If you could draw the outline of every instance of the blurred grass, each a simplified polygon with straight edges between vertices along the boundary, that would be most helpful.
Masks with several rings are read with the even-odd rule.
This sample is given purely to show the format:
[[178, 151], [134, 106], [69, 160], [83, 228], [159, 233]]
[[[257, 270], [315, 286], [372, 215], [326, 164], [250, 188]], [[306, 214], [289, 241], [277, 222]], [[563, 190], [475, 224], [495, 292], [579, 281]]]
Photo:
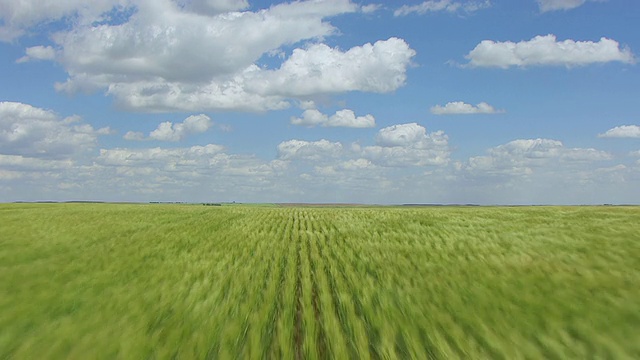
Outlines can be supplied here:
[[640, 358], [640, 207], [546, 207], [328, 208], [115, 204], [1, 204], [0, 209], [0, 358], [24, 359], [43, 358], [459, 358], [616, 358]]

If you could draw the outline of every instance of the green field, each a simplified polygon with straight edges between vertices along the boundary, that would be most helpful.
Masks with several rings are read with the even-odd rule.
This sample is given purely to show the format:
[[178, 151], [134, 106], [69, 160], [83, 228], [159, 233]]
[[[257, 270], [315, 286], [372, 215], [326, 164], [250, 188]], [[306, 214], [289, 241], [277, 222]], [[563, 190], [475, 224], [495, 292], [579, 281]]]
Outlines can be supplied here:
[[83, 204], [0, 204], [0, 359], [68, 358], [73, 359], [200, 359], [262, 359], [433, 358], [496, 359], [640, 358], [640, 207], [520, 207], [344, 208]]

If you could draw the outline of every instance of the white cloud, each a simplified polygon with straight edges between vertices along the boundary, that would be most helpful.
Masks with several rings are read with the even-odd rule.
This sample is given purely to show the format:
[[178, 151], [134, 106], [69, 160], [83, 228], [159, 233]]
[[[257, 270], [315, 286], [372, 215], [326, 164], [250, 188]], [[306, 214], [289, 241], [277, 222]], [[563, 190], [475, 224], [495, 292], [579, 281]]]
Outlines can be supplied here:
[[382, 6], [381, 4], [368, 4], [367, 5], [363, 5], [360, 9], [362, 13], [368, 14], [373, 13], [379, 10]]
[[430, 112], [436, 115], [446, 115], [469, 114], [490, 114], [503, 113], [505, 110], [498, 110], [493, 107], [485, 102], [481, 102], [475, 106], [462, 102], [459, 101], [455, 102], [449, 102], [444, 106], [438, 105], [431, 107]]
[[89, 2], [82, 0], [48, 1], [34, 0], [23, 0], [19, 1], [9, 0], [0, 0], [0, 41], [11, 41], [25, 34], [29, 28], [39, 24], [43, 24], [68, 17], [73, 18], [73, 22], [82, 25], [90, 24], [95, 21], [101, 21], [106, 20], [108, 15], [104, 14], [115, 7], [122, 7], [128, 5], [129, 0], [93, 0]]
[[143, 133], [141, 132], [128, 131], [123, 137], [125, 140], [136, 141], [140, 141], [145, 140], [145, 137]]
[[[398, 147], [368, 146], [363, 148], [361, 156], [369, 160], [374, 164], [385, 167], [440, 166], [448, 164], [450, 157], [450, 152], [447, 146], [435, 146], [431, 148]], [[430, 136], [437, 142], [446, 141], [446, 135], [442, 132], [436, 132]]]
[[347, 170], [359, 170], [374, 167], [374, 165], [369, 160], [361, 158], [357, 158], [359, 159], [354, 159], [343, 162], [340, 164], [340, 168]]
[[92, 182], [101, 182], [93, 186], [112, 188], [110, 193], [120, 192], [130, 197], [135, 194], [157, 200], [159, 196], [164, 200], [168, 196], [184, 202], [186, 197], [192, 201], [219, 201], [239, 196], [247, 200], [255, 199], [257, 194], [267, 192], [274, 194], [280, 193], [284, 190], [274, 186], [287, 168], [289, 162], [280, 160], [265, 161], [253, 155], [227, 154], [222, 146], [214, 144], [177, 148], [159, 148], [133, 149], [127, 148], [101, 149], [91, 172], [98, 172], [103, 175], [97, 178], [94, 174], [90, 176]]
[[[306, 40], [319, 41], [338, 32], [325, 18], [356, 11], [361, 7], [347, 0], [317, 1], [300, 1], [275, 5], [260, 11], [236, 11], [246, 9], [247, 1], [182, 0], [177, 2], [168, 0], [121, 0], [122, 4], [104, 1], [106, 5], [92, 17], [93, 21], [71, 22], [71, 28], [53, 34], [54, 47], [34, 46], [19, 62], [35, 59], [50, 59], [59, 62], [69, 75], [65, 82], [55, 84], [56, 90], [70, 93], [106, 90], [121, 108], [154, 112], [226, 110], [255, 111], [279, 110], [289, 107], [292, 101], [313, 95], [339, 93], [349, 91], [386, 92], [393, 91], [404, 84], [406, 69], [415, 53], [403, 40], [394, 38], [354, 47], [345, 51], [320, 44], [297, 50], [277, 68], [271, 70], [258, 66], [257, 62], [265, 55], [283, 52], [282, 48]], [[76, 14], [83, 5], [74, 1], [73, 5], [62, 14]]]
[[402, 124], [390, 126], [379, 130], [376, 141], [378, 145], [386, 147], [403, 146], [411, 146], [420, 142], [426, 138], [426, 129], [416, 123], [409, 123], [407, 124]]
[[[252, 65], [242, 72], [227, 79], [215, 81], [205, 84], [193, 84], [178, 82], [168, 82], [161, 79], [131, 83], [124, 83], [104, 84], [108, 89], [107, 94], [114, 96], [118, 105], [123, 108], [133, 110], [143, 110], [152, 112], [177, 111], [212, 111], [221, 110], [254, 111], [282, 110], [289, 107], [290, 103], [280, 96], [273, 96], [251, 93], [246, 90], [246, 78], [250, 73], [262, 71], [256, 66]], [[85, 87], [91, 88], [96, 85], [90, 79], [86, 81], [67, 83], [57, 85], [58, 90], [75, 92], [81, 90]], [[68, 89], [70, 85], [74, 89]]]
[[[131, 83], [123, 83], [109, 84], [109, 80], [100, 78], [109, 89], [108, 94], [114, 95], [120, 106], [131, 109], [142, 109], [153, 111], [239, 110], [260, 111], [284, 109], [290, 106], [287, 97], [295, 98], [352, 91], [377, 92], [381, 93], [393, 91], [403, 85], [406, 79], [406, 69], [415, 53], [402, 39], [392, 38], [388, 40], [354, 47], [345, 52], [331, 48], [323, 44], [315, 44], [306, 49], [296, 49], [278, 70], [263, 70], [255, 65], [251, 65], [239, 73], [229, 77], [223, 77], [206, 84], [191, 84], [180, 82], [168, 82], [161, 79]], [[59, 90], [72, 92], [94, 87], [96, 78], [85, 79], [79, 76], [75, 81], [57, 85]], [[309, 101], [304, 101], [301, 105], [307, 106]]]
[[16, 60], [16, 63], [22, 63], [34, 60], [55, 60], [55, 50], [50, 46], [33, 46], [35, 47], [30, 47], [26, 49], [26, 55]]
[[103, 164], [107, 165], [148, 167], [149, 166], [162, 166], [166, 168], [175, 168], [181, 166], [191, 166], [207, 164], [218, 155], [224, 155], [222, 146], [214, 144], [210, 144], [203, 146], [195, 146], [187, 148], [163, 148], [157, 147], [153, 148], [137, 149], [120, 148], [110, 149], [100, 149], [100, 153], [98, 160]]
[[470, 157], [466, 169], [472, 172], [493, 175], [531, 175], [536, 168], [554, 170], [557, 164], [561, 163], [567, 166], [571, 164], [612, 160], [612, 155], [606, 152], [590, 148], [566, 148], [559, 140], [539, 139], [520, 139], [489, 149], [487, 156]]
[[[393, 125], [379, 130], [373, 145], [343, 144], [327, 140], [312, 141], [292, 140], [283, 142], [277, 147], [278, 155], [272, 160], [259, 158], [254, 155], [229, 154], [219, 145], [166, 148], [123, 148], [101, 149], [97, 158], [86, 158], [82, 165], [68, 158], [53, 160], [17, 155], [0, 155], [0, 196], [2, 200], [57, 199], [89, 199], [151, 201], [157, 200], [180, 201], [280, 201], [393, 202], [565, 203], [578, 201], [603, 202], [629, 201], [638, 183], [638, 166], [634, 163], [627, 166], [610, 162], [612, 155], [595, 149], [566, 147], [560, 141], [547, 139], [519, 139], [491, 149], [483, 156], [472, 157], [467, 162], [451, 164], [448, 137], [441, 131], [429, 132], [418, 123]], [[596, 197], [578, 197], [582, 193]]]
[[375, 127], [375, 118], [370, 114], [363, 116], [356, 117], [354, 112], [348, 109], [344, 109], [338, 111], [328, 119], [326, 126], [335, 127], [365, 128]]
[[634, 125], [622, 125], [608, 130], [604, 133], [598, 135], [598, 137], [603, 138], [640, 138], [640, 126]]
[[537, 36], [528, 41], [515, 42], [497, 42], [490, 40], [485, 40], [478, 44], [466, 57], [469, 61], [468, 65], [474, 67], [493, 67], [508, 68], [512, 66], [522, 67], [533, 66], [580, 66], [595, 63], [603, 63], [615, 61], [631, 64], [635, 62], [634, 56], [628, 48], [621, 48], [617, 41], [602, 37], [598, 42], [586, 41], [575, 41], [570, 39], [562, 41], [557, 41], [556, 36], [551, 34], [544, 36]]
[[485, 156], [474, 156], [455, 170], [460, 192], [468, 191], [467, 196], [478, 198], [480, 202], [491, 203], [533, 204], [582, 204], [627, 202], [630, 196], [636, 193], [634, 189], [638, 186], [637, 169], [613, 162], [614, 158], [611, 153], [591, 148], [574, 148], [568, 147], [558, 140], [546, 139], [518, 139], [490, 149]]
[[162, 141], [171, 141], [173, 142], [182, 140], [187, 136], [191, 134], [203, 133], [209, 129], [213, 124], [209, 116], [202, 114], [198, 115], [192, 115], [185, 119], [183, 123], [178, 123], [164, 122], [159, 125], [157, 129], [152, 131], [149, 135], [150, 139]]
[[474, 12], [478, 10], [490, 7], [492, 3], [488, 0], [484, 1], [464, 1], [442, 0], [431, 0], [415, 5], [404, 5], [396, 10], [394, 12], [394, 16], [405, 16], [414, 13], [422, 15], [429, 12], [437, 12], [442, 11], [452, 13], [462, 11], [468, 13]]
[[611, 159], [611, 155], [605, 152], [589, 148], [566, 148], [563, 143], [557, 140], [545, 139], [519, 139], [497, 147], [490, 150], [490, 154], [495, 157], [529, 159], [533, 160], [538, 159], [559, 158], [570, 161], [581, 161], [585, 160], [594, 161], [606, 160]]
[[[257, 12], [237, 12], [208, 16], [183, 11], [172, 2], [167, 0], [137, 3], [138, 10], [127, 23], [115, 26], [106, 25], [76, 28], [72, 31], [55, 34], [54, 39], [62, 49], [61, 60], [71, 75], [70, 82], [74, 82], [74, 76], [108, 76], [112, 83], [150, 81], [160, 78], [168, 82], [205, 83], [224, 75], [232, 75], [250, 66], [266, 52], [301, 40], [331, 35], [335, 28], [321, 20], [325, 17], [355, 11], [357, 7], [346, 0], [286, 3]], [[190, 66], [183, 66], [186, 58]]]
[[294, 125], [313, 126], [321, 125], [327, 123], [329, 117], [325, 114], [316, 109], [308, 109], [303, 112], [302, 117], [298, 118], [293, 116], [290, 120], [290, 123]]
[[416, 54], [403, 39], [392, 38], [354, 47], [344, 52], [336, 48], [331, 48], [324, 44], [318, 44], [312, 45], [306, 49], [295, 49], [290, 58], [285, 61], [279, 69], [256, 73], [248, 88], [260, 94], [298, 97], [319, 94], [327, 94], [351, 91], [358, 91], [382, 93], [393, 91], [404, 85], [406, 78], [406, 70], [410, 63], [411, 59]]
[[304, 111], [301, 118], [293, 117], [291, 119], [291, 124], [297, 125], [310, 126], [340, 127], [359, 128], [366, 128], [375, 127], [375, 118], [370, 114], [363, 116], [356, 117], [355, 113], [351, 110], [347, 109], [340, 110], [330, 117], [322, 113], [316, 109], [310, 109]]
[[343, 147], [339, 142], [333, 142], [323, 139], [321, 140], [312, 142], [300, 140], [290, 140], [282, 142], [277, 146], [278, 154], [278, 158], [282, 160], [293, 160], [297, 159], [312, 160], [319, 160], [329, 158], [336, 158], [342, 153]]
[[[541, 12], [555, 11], [562, 10], [568, 10], [576, 8], [581, 6], [585, 4], [588, 0], [537, 0], [539, 7]], [[592, 1], [596, 1], [600, 2], [604, 0], [590, 0]]]
[[0, 154], [0, 168], [25, 171], [34, 170], [44, 170], [67, 169], [71, 168], [73, 165], [73, 161], [69, 159], [57, 160], [34, 158], [17, 155], [6, 155]]
[[410, 123], [390, 126], [379, 130], [376, 140], [377, 145], [363, 147], [360, 152], [361, 157], [371, 160], [375, 164], [382, 166], [400, 167], [411, 166], [440, 165], [444, 165], [448, 163], [450, 155], [450, 151], [448, 143], [448, 136], [442, 131], [438, 131], [428, 134], [424, 127], [415, 123]]
[[248, 8], [249, 4], [247, 0], [178, 0], [178, 4], [184, 4], [187, 9], [194, 12], [211, 15], [241, 10]]
[[[0, 169], [0, 181], [9, 181], [18, 179], [22, 178], [24, 174], [22, 172], [16, 171], [6, 170]], [[5, 190], [3, 191], [8, 192], [9, 189], [8, 189], [4, 187], [0, 187], [0, 190]]]
[[157, 129], [152, 131], [149, 136], [152, 139], [162, 141], [171, 141], [173, 142], [178, 141], [184, 138], [185, 132], [182, 127], [178, 124], [174, 124], [168, 121], [160, 124]]
[[[324, 1], [306, 1], [280, 4], [261, 11], [230, 12], [215, 14], [193, 12], [205, 6], [213, 7], [215, 11], [244, 8], [245, 2], [190, 1], [181, 7], [168, 0], [150, 2], [138, 0], [135, 3], [137, 11], [124, 23], [117, 25], [86, 26], [55, 34], [53, 38], [60, 50], [57, 59], [67, 70], [69, 77], [67, 81], [55, 86], [60, 91], [73, 92], [105, 89], [124, 108], [154, 111], [195, 110], [247, 110], [260, 111], [286, 108], [289, 104], [281, 97], [249, 92], [246, 88], [247, 79], [262, 71], [254, 63], [265, 54], [302, 40], [317, 39], [334, 34], [336, 30], [324, 18], [358, 10], [357, 6], [346, 0]], [[186, 60], [190, 66], [184, 66]]]
[[565, 150], [560, 158], [564, 161], [579, 162], [604, 161], [613, 159], [612, 155], [604, 151], [599, 150], [591, 148], [571, 148]]
[[74, 116], [61, 119], [55, 113], [26, 104], [15, 102], [0, 102], [0, 153], [11, 155], [20, 155], [28, 157], [51, 158], [60, 158], [91, 149], [96, 145], [97, 136], [112, 133], [108, 127], [96, 130], [90, 125], [80, 123], [80, 117]]
[[[279, 160], [303, 160], [324, 163], [319, 167], [326, 171], [351, 170], [357, 166], [367, 164], [368, 168], [377, 167], [407, 167], [436, 165], [440, 166], [448, 163], [450, 155], [447, 135], [442, 131], [427, 133], [426, 129], [416, 123], [409, 123], [390, 126], [379, 130], [375, 140], [377, 145], [365, 146], [355, 143], [346, 147], [338, 142], [333, 142], [323, 139], [319, 141], [290, 140], [283, 142], [278, 145]], [[336, 160], [341, 159], [343, 165], [337, 166]]]
[[315, 109], [316, 107], [316, 105], [314, 101], [310, 100], [302, 100], [298, 102], [298, 107], [301, 109], [306, 110]]
[[330, 178], [334, 182], [339, 179], [342, 183], [359, 182], [362, 180], [369, 182], [380, 175], [375, 173], [381, 169], [367, 159], [362, 158], [358, 158], [335, 163], [335, 164], [314, 167], [314, 173], [324, 178]]

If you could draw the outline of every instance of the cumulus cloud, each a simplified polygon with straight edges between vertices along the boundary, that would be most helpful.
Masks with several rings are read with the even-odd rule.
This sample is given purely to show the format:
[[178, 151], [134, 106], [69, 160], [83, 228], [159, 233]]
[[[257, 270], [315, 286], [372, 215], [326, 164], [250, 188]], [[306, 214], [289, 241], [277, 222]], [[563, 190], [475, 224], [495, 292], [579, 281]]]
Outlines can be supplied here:
[[[326, 19], [333, 16], [358, 11], [373, 11], [375, 6], [361, 7], [347, 0], [319, 1], [300, 1], [279, 4], [259, 11], [246, 11], [248, 1], [214, 0], [160, 0], [156, 1], [132, 0], [111, 1], [103, 0], [103, 4], [89, 15], [80, 16], [93, 21], [72, 21], [69, 28], [57, 32], [52, 36], [55, 46], [38, 46], [27, 49], [27, 54], [17, 61], [42, 60], [49, 59], [60, 63], [69, 75], [66, 81], [54, 84], [57, 90], [70, 93], [104, 91], [113, 97], [120, 108], [154, 112], [228, 110], [251, 111], [267, 111], [288, 108], [292, 102], [312, 95], [359, 91], [383, 93], [393, 91], [404, 84], [406, 69], [415, 53], [403, 40], [394, 38], [354, 47], [345, 51], [318, 43], [302, 49], [295, 49], [289, 58], [284, 57], [283, 47], [310, 40], [316, 42], [339, 32]], [[36, 22], [57, 19], [61, 17], [88, 13], [80, 2], [72, 1], [70, 6]], [[283, 62], [271, 69], [256, 65], [262, 57], [277, 52], [283, 54]], [[25, 12], [33, 4], [28, 0], [22, 5], [9, 5], [13, 9]], [[24, 27], [34, 24], [26, 20]]]
[[243, 10], [249, 7], [249, 4], [247, 0], [178, 0], [178, 3], [182, 5], [187, 9], [196, 12], [210, 15], [214, 15], [222, 13]]
[[158, 147], [138, 149], [125, 148], [101, 149], [94, 166], [114, 181], [109, 186], [122, 188], [126, 194], [138, 193], [153, 194], [178, 194], [183, 200], [186, 189], [197, 189], [192, 198], [201, 199], [215, 193], [219, 196], [226, 196], [250, 193], [252, 198], [266, 187], [273, 191], [280, 191], [272, 188], [274, 181], [286, 170], [288, 162], [278, 159], [267, 161], [260, 159], [253, 155], [227, 154], [222, 146], [214, 144], [202, 146], [163, 148]]
[[606, 152], [597, 150], [590, 148], [566, 148], [561, 141], [549, 139], [523, 139], [515, 140], [503, 145], [494, 148], [489, 151], [492, 156], [505, 158], [536, 159], [559, 158], [571, 161], [594, 161], [607, 160], [611, 159], [611, 155]]
[[358, 91], [384, 93], [393, 91], [404, 85], [406, 78], [406, 70], [410, 63], [411, 59], [416, 53], [404, 40], [393, 37], [387, 40], [378, 41], [373, 44], [368, 43], [362, 46], [357, 46], [345, 51], [322, 44], [315, 44], [305, 49], [295, 49], [290, 57], [283, 63], [279, 69], [255, 73], [248, 88], [260, 94], [287, 96], [305, 96], [317, 94], [327, 94], [351, 91]]
[[[74, 81], [75, 75], [108, 76], [112, 83], [146, 81], [161, 78], [169, 82], [203, 83], [224, 75], [232, 75], [250, 66], [266, 52], [301, 40], [329, 35], [335, 31], [329, 23], [323, 21], [324, 17], [355, 11], [356, 7], [347, 0], [285, 3], [257, 12], [234, 12], [211, 16], [204, 16], [183, 11], [171, 1], [162, 1], [136, 3], [138, 10], [128, 22], [115, 26], [106, 25], [76, 28], [68, 32], [57, 33], [53, 38], [62, 49], [61, 60], [71, 75], [70, 82]], [[186, 58], [190, 66], [183, 66]]]
[[376, 166], [374, 165], [373, 165], [371, 161], [366, 159], [360, 158], [356, 159], [354, 159], [342, 162], [339, 165], [340, 168], [346, 170], [358, 170], [370, 168]]
[[367, 5], [363, 5], [360, 9], [362, 13], [368, 14], [373, 13], [379, 10], [382, 6], [381, 4], [368, 4]]
[[140, 141], [145, 140], [145, 137], [143, 133], [141, 132], [128, 131], [123, 137], [125, 140], [134, 141]]
[[308, 109], [303, 112], [302, 117], [298, 118], [299, 117], [291, 117], [290, 121], [292, 125], [315, 126], [325, 124], [328, 122], [329, 117], [325, 114], [316, 109]]
[[[588, 1], [586, 0], [537, 0], [540, 11], [543, 12], [574, 9], [583, 5]], [[590, 0], [593, 1], [604, 1], [602, 0]]]
[[615, 61], [631, 64], [635, 62], [634, 56], [629, 48], [621, 48], [617, 41], [603, 37], [598, 42], [588, 41], [575, 41], [570, 39], [562, 41], [557, 41], [556, 36], [551, 34], [544, 36], [537, 36], [530, 40], [516, 43], [508, 41], [504, 42], [497, 42], [490, 40], [482, 40], [466, 57], [469, 61], [468, 66], [475, 67], [497, 67], [506, 69], [512, 66], [522, 67], [533, 66], [581, 66], [596, 63], [603, 63]]
[[[388, 40], [354, 47], [345, 52], [322, 44], [315, 44], [306, 49], [295, 49], [291, 57], [285, 61], [278, 70], [264, 70], [253, 64], [240, 72], [227, 77], [219, 77], [209, 83], [199, 84], [191, 84], [178, 81], [172, 82], [159, 79], [129, 83], [118, 83], [110, 84], [110, 80], [103, 77], [76, 77], [75, 81], [56, 85], [58, 90], [71, 92], [94, 88], [98, 82], [103, 82], [101, 86], [108, 87], [108, 94], [115, 96], [118, 103], [123, 108], [153, 111], [187, 111], [220, 110], [261, 111], [285, 109], [290, 106], [288, 98], [296, 98], [322, 94], [331, 94], [352, 91], [375, 92], [381, 93], [393, 91], [403, 85], [406, 79], [406, 69], [415, 53], [404, 40], [393, 38]], [[306, 105], [307, 101], [300, 103]]]
[[195, 146], [187, 148], [163, 148], [157, 147], [153, 148], [137, 149], [120, 148], [110, 149], [100, 149], [100, 154], [97, 160], [106, 165], [131, 166], [145, 166], [160, 165], [174, 167], [181, 165], [195, 165], [195, 162], [206, 163], [217, 155], [223, 153], [224, 147], [214, 144], [209, 144], [204, 146]]
[[458, 101], [456, 102], [450, 102], [443, 106], [439, 105], [433, 106], [430, 110], [432, 114], [439, 115], [446, 115], [469, 114], [490, 114], [503, 113], [505, 110], [498, 110], [493, 107], [485, 102], [481, 102], [475, 106], [462, 102]]
[[[23, 173], [18, 171], [6, 170], [0, 169], [0, 181], [9, 181], [18, 179], [22, 178], [24, 174]], [[5, 191], [11, 189], [3, 186], [0, 189]]]
[[390, 166], [394, 167], [436, 165], [444, 165], [448, 163], [450, 155], [450, 151], [448, 143], [448, 136], [442, 131], [438, 131], [431, 133], [427, 133], [426, 128], [416, 123], [406, 123], [387, 127], [380, 129], [376, 137], [376, 145], [362, 147], [359, 153], [362, 158], [369, 159], [375, 164], [382, 166]]
[[640, 138], [640, 126], [636, 125], [622, 125], [608, 130], [604, 133], [598, 134], [598, 137], [603, 138]]
[[417, 144], [426, 139], [426, 129], [416, 123], [409, 123], [407, 124], [402, 124], [390, 126], [379, 130], [376, 140], [377, 144], [384, 147], [405, 146], [410, 146]]
[[44, 24], [65, 18], [69, 18], [79, 25], [86, 25], [96, 21], [103, 21], [108, 20], [108, 12], [115, 7], [122, 8], [128, 4], [130, 0], [94, 0], [90, 2], [82, 0], [51, 1], [29, 0], [14, 1], [12, 0], [0, 0], [0, 41], [11, 41], [25, 34], [29, 28], [39, 24]]
[[491, 2], [489, 0], [483, 1], [464, 1], [442, 0], [430, 0], [416, 5], [404, 5], [394, 11], [394, 16], [405, 16], [414, 13], [422, 15], [429, 12], [437, 12], [442, 11], [452, 13], [460, 12], [471, 13], [481, 9], [487, 8], [491, 6]]
[[[275, 96], [265, 95], [248, 92], [246, 88], [247, 77], [252, 73], [261, 71], [257, 66], [252, 65], [243, 71], [228, 78], [218, 80], [205, 84], [191, 84], [180, 82], [168, 82], [162, 79], [157, 79], [150, 81], [140, 81], [133, 83], [116, 83], [110, 84], [107, 80], [103, 86], [108, 87], [107, 94], [114, 96], [117, 104], [124, 109], [141, 110], [152, 112], [197, 111], [208, 111], [227, 110], [260, 112], [272, 110], [281, 110], [289, 107], [290, 103], [281, 96]], [[57, 84], [57, 90], [74, 92], [87, 88], [93, 88], [95, 84], [92, 79], [82, 80], [77, 82]]]
[[91, 125], [81, 123], [81, 119], [75, 115], [63, 119], [51, 111], [18, 102], [0, 102], [0, 154], [15, 155], [40, 158], [63, 158], [78, 152], [89, 150], [95, 146], [99, 135], [106, 135], [112, 133], [109, 128], [94, 129]]
[[343, 147], [341, 143], [337, 142], [331, 142], [324, 139], [317, 141], [312, 141], [294, 140], [296, 139], [282, 142], [277, 146], [278, 158], [282, 160], [294, 160], [298, 159], [311, 160], [317, 160], [329, 158], [336, 158], [342, 153]]
[[[287, 44], [332, 34], [336, 30], [322, 19], [326, 17], [356, 10], [356, 6], [347, 0], [329, 1], [310, 1], [280, 4], [257, 12], [232, 12], [209, 16], [189, 12], [176, 6], [172, 1], [137, 2], [138, 11], [125, 23], [115, 26], [106, 25], [76, 28], [71, 31], [55, 34], [54, 39], [61, 49], [60, 60], [70, 75], [66, 83], [58, 85], [58, 89], [67, 91], [90, 90], [108, 88], [110, 93], [117, 97], [130, 95], [157, 98], [167, 93], [185, 94], [184, 99], [193, 93], [201, 94], [202, 100], [222, 96], [238, 103], [252, 100], [250, 95], [244, 95], [243, 82], [240, 78], [256, 68], [251, 66], [264, 54]], [[189, 7], [206, 5], [213, 2], [200, 1], [189, 3]], [[230, 108], [222, 103], [214, 102], [211, 107]], [[180, 103], [182, 98], [164, 100]], [[190, 66], [184, 66], [186, 58]], [[139, 105], [132, 101], [132, 106]]]
[[369, 160], [362, 158], [356, 158], [328, 165], [314, 166], [314, 173], [324, 178], [328, 178], [331, 182], [339, 181], [343, 184], [353, 183], [354, 182], [358, 183], [362, 181], [369, 183], [380, 175], [375, 173], [381, 169]]
[[15, 61], [18, 63], [22, 63], [34, 60], [55, 60], [55, 50], [50, 46], [33, 46], [35, 47], [30, 47], [25, 50], [26, 55]]
[[0, 167], [4, 169], [8, 169], [24, 171], [37, 170], [53, 170], [68, 169], [73, 166], [73, 161], [69, 159], [56, 160], [27, 157], [20, 155], [6, 155], [0, 154]]
[[511, 175], [529, 175], [533, 173], [535, 168], [543, 168], [554, 169], [553, 164], [565, 164], [604, 161], [613, 159], [610, 153], [591, 148], [566, 148], [561, 141], [549, 139], [519, 139], [487, 150], [490, 155], [473, 157], [469, 159], [466, 169], [475, 173]]
[[335, 127], [367, 128], [375, 127], [375, 119], [370, 113], [364, 116], [360, 116], [356, 117], [354, 111], [347, 109], [337, 111], [334, 115], [332, 115], [329, 119], [326, 126]]
[[372, 115], [368, 114], [364, 116], [360, 116], [356, 117], [354, 111], [348, 109], [338, 110], [335, 114], [330, 117], [316, 109], [309, 109], [304, 111], [301, 118], [293, 117], [291, 119], [291, 124], [296, 125], [311, 126], [338, 127], [361, 128], [366, 128], [375, 127], [375, 119]]
[[[395, 167], [438, 166], [446, 165], [449, 161], [450, 153], [447, 135], [442, 131], [428, 133], [424, 127], [416, 123], [394, 125], [380, 129], [375, 139], [375, 145], [363, 146], [358, 143], [352, 143], [348, 147], [338, 142], [331, 142], [324, 139], [317, 141], [291, 140], [283, 142], [278, 145], [279, 160], [301, 160], [316, 163], [324, 163], [316, 167], [325, 171], [352, 170], [360, 166], [371, 168], [377, 167], [386, 168]], [[341, 161], [342, 165], [336, 166], [337, 159]]]
[[[166, 141], [170, 141], [174, 142], [182, 140], [187, 136], [191, 134], [203, 133], [211, 127], [213, 123], [208, 115], [201, 114], [199, 115], [193, 115], [188, 117], [181, 123], [164, 122], [159, 125], [158, 128], [154, 130], [149, 134], [149, 138], [153, 140]], [[138, 135], [134, 133], [133, 135]]]
[[170, 122], [164, 122], [160, 124], [156, 130], [152, 131], [149, 135], [150, 139], [164, 141], [171, 141], [173, 142], [183, 140], [187, 135], [192, 134], [206, 132], [212, 124], [212, 123], [209, 117], [205, 115], [199, 115], [197, 116], [190, 116], [182, 123], [178, 123], [174, 124]]
[[305, 110], [316, 109], [316, 105], [314, 101], [312, 100], [302, 100], [298, 102], [298, 107], [301, 109]]

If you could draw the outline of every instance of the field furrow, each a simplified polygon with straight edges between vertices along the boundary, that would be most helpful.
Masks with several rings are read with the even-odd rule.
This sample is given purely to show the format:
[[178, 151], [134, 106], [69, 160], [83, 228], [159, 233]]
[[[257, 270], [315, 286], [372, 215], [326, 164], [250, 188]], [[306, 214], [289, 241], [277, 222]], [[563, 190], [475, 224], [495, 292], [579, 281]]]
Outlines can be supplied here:
[[328, 358], [327, 334], [322, 324], [320, 297], [320, 291], [318, 283], [318, 272], [320, 271], [317, 266], [317, 254], [314, 250], [315, 235], [307, 236], [307, 257], [309, 265], [311, 282], [311, 304], [313, 311], [313, 320], [309, 320], [314, 324], [312, 328], [315, 329], [315, 334], [316, 351], [319, 359], [324, 359]]

